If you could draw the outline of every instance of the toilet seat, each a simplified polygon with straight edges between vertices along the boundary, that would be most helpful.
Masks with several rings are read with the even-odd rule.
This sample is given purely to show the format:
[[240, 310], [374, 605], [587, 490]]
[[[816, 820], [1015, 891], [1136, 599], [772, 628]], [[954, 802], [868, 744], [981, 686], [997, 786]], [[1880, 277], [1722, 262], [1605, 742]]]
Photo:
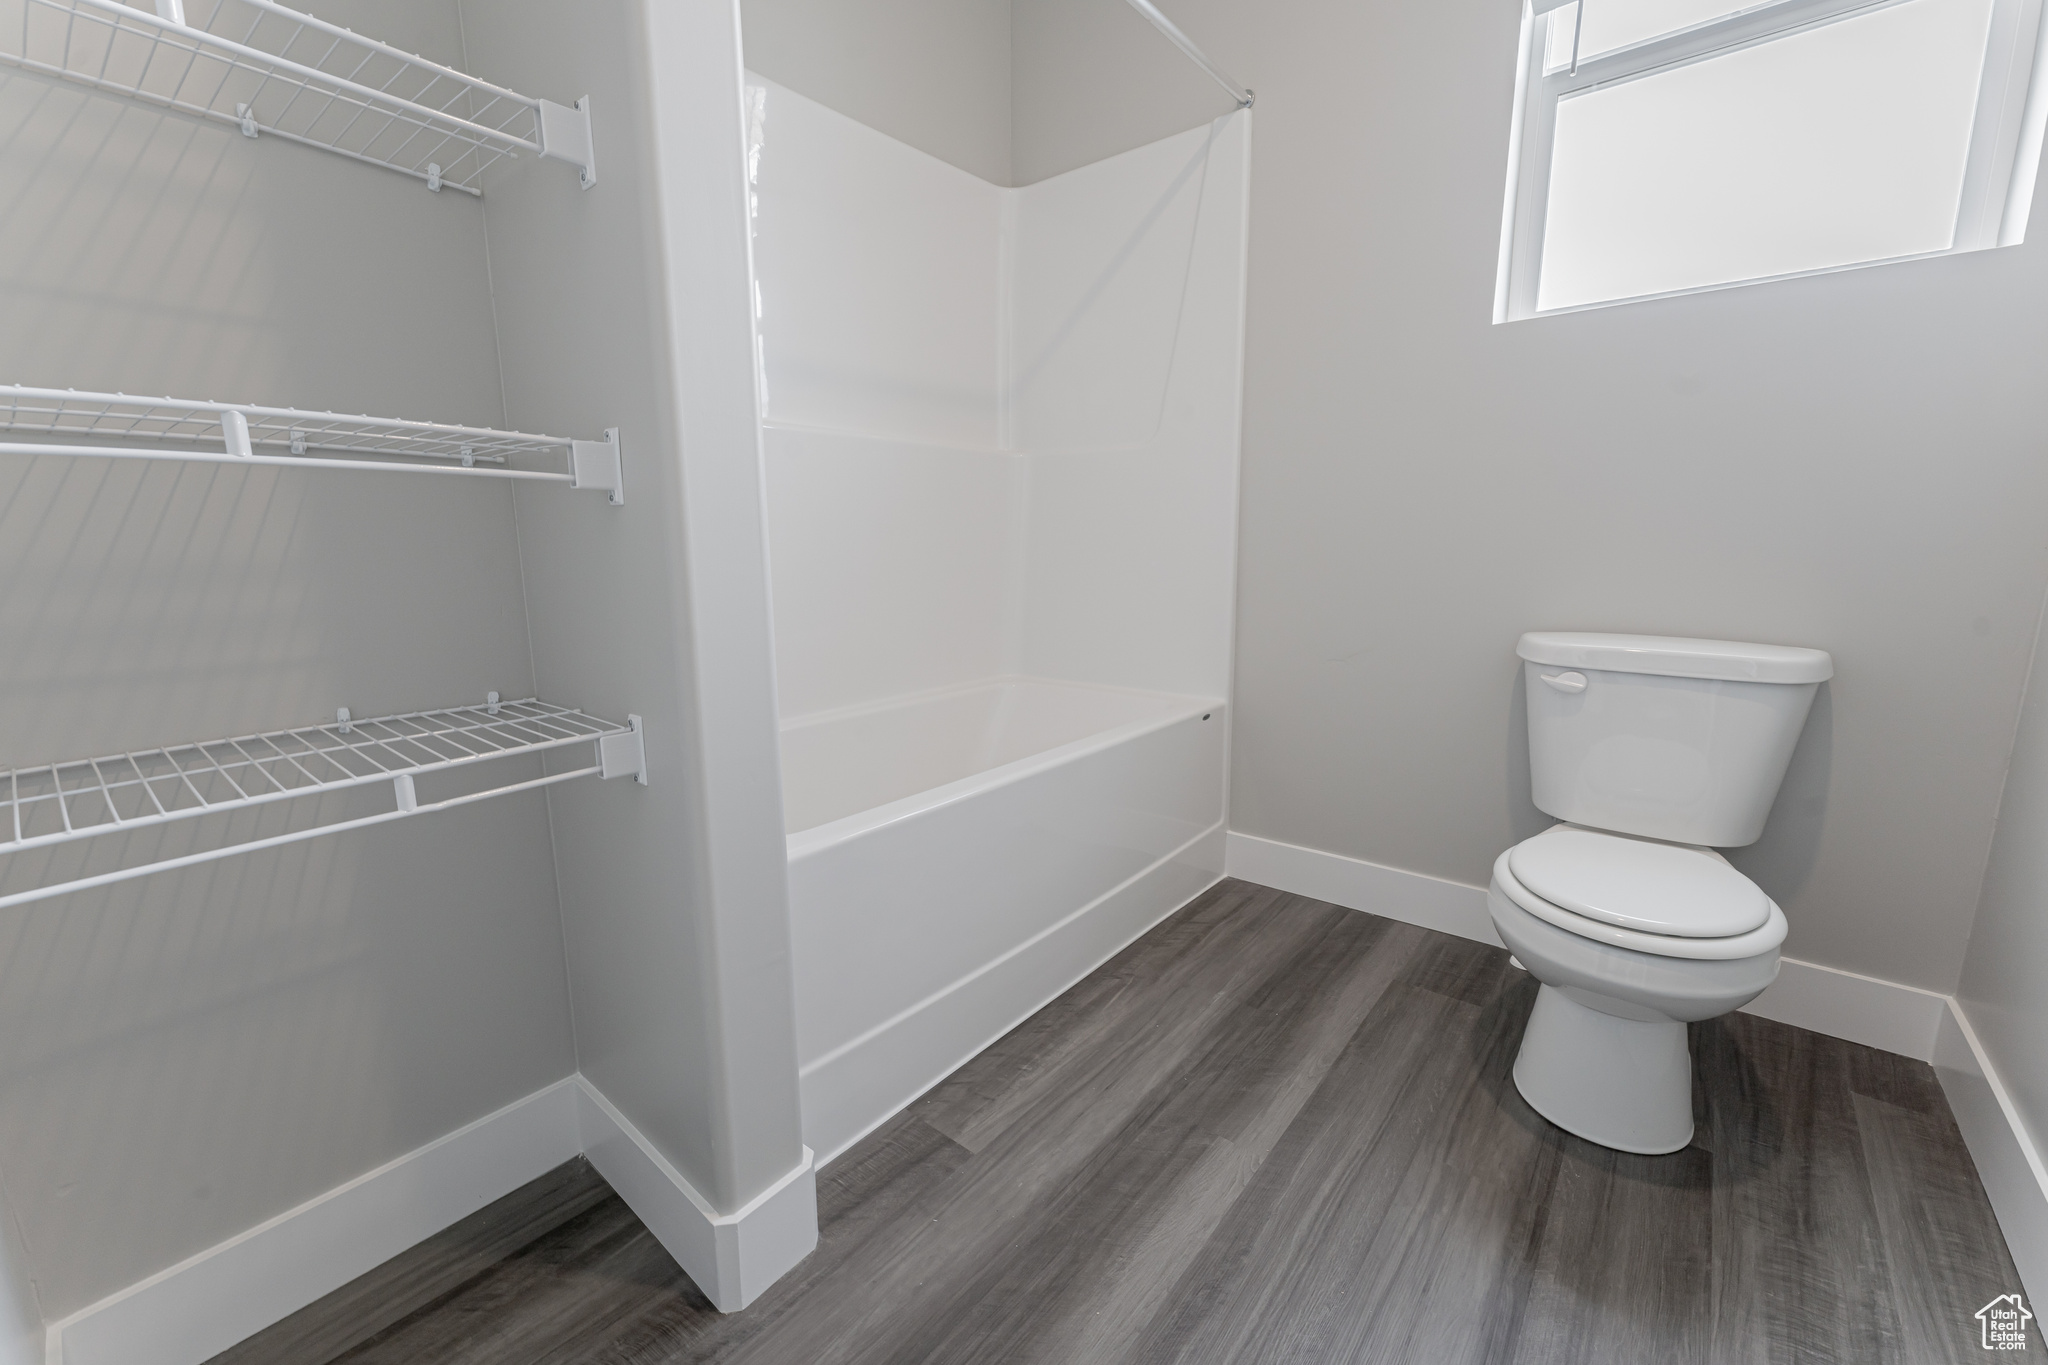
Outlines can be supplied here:
[[1515, 846], [1509, 851], [1511, 871], [1523, 887], [1551, 904], [1583, 916], [1644, 933], [1694, 938], [1724, 938], [1751, 932], [1768, 922], [1770, 902], [1761, 889], [1712, 850], [1568, 824], [1560, 824]]
[[1576, 936], [1616, 947], [1668, 958], [1704, 960], [1728, 960], [1754, 957], [1774, 950], [1784, 941], [1788, 926], [1781, 909], [1766, 897], [1767, 915], [1763, 924], [1745, 933], [1711, 937], [1653, 933], [1628, 928], [1580, 914], [1554, 904], [1530, 891], [1515, 875], [1511, 865], [1514, 848], [1501, 853], [1494, 866], [1494, 881], [1506, 899], [1530, 914]]

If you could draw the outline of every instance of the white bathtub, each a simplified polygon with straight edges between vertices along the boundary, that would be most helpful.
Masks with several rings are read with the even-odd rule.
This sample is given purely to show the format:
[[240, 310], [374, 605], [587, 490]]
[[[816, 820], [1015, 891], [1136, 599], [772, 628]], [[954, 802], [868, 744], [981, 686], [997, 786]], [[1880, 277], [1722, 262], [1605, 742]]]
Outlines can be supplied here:
[[1226, 716], [1217, 700], [1010, 677], [784, 723], [783, 747], [798, 1034], [805, 1140], [824, 1161], [842, 1150], [1222, 875]]

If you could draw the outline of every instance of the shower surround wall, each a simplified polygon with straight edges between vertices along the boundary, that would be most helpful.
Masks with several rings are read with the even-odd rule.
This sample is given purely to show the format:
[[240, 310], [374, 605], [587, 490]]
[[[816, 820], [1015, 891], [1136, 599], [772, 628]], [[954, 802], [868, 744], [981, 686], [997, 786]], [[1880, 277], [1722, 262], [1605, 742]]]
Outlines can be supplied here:
[[765, 392], [764, 431], [805, 1139], [826, 1160], [1220, 875], [1232, 641], [1248, 115], [1241, 113], [1024, 189], [1002, 189], [763, 79], [751, 81], [756, 278]]

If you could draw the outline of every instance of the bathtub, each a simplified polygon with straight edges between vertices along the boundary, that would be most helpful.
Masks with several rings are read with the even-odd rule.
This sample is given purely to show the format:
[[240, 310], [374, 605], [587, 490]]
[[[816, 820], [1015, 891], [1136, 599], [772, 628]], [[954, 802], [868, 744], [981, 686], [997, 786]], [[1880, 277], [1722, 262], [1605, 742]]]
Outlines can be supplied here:
[[1227, 721], [1221, 701], [1025, 678], [1003, 678], [787, 721], [782, 736], [801, 1093], [806, 1144], [827, 1161], [1221, 876]]

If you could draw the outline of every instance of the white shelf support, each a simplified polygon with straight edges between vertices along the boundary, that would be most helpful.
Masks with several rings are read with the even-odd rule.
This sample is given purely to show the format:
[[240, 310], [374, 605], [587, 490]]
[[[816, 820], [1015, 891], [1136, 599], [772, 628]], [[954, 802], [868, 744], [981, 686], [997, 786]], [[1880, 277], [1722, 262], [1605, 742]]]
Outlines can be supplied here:
[[224, 410], [220, 415], [224, 446], [228, 455], [244, 459], [253, 457], [250, 429], [246, 418], [240, 411]]
[[609, 428], [601, 441], [574, 440], [571, 447], [572, 486], [579, 489], [593, 489], [605, 491], [612, 506], [622, 506], [624, 501], [621, 445], [618, 428]]
[[14, 0], [22, 16], [14, 50], [0, 49], [0, 62], [239, 128], [246, 136], [273, 135], [414, 176], [434, 188], [446, 186], [479, 196], [483, 172], [498, 159], [528, 154], [575, 163], [586, 190], [596, 181], [588, 98], [567, 107], [511, 91], [269, 0], [208, 0], [188, 14], [183, 0], [154, 0], [154, 7], [111, 0]]
[[629, 731], [605, 736], [598, 741], [602, 778], [631, 777], [641, 786], [648, 784], [641, 716], [628, 715]]
[[[237, 842], [94, 875], [52, 881], [0, 896], [0, 909], [169, 870], [591, 776], [647, 779], [640, 717], [623, 724], [529, 699], [350, 721], [348, 708], [339, 708], [336, 723], [18, 769], [0, 775], [0, 854], [10, 854], [388, 782], [395, 798], [389, 811]], [[437, 801], [422, 802], [415, 781], [422, 775], [495, 760], [540, 755], [582, 744], [594, 745], [593, 763]]]
[[106, 393], [0, 385], [0, 433], [32, 433], [60, 439], [40, 442], [0, 439], [0, 454], [168, 460], [450, 475], [548, 482], [606, 491], [614, 506], [624, 503], [618, 428], [595, 441], [365, 416]]
[[584, 191], [593, 188], [597, 181], [589, 98], [586, 94], [572, 106], [565, 106], [543, 99], [538, 102], [542, 156], [569, 162], [579, 168], [579, 182]]

